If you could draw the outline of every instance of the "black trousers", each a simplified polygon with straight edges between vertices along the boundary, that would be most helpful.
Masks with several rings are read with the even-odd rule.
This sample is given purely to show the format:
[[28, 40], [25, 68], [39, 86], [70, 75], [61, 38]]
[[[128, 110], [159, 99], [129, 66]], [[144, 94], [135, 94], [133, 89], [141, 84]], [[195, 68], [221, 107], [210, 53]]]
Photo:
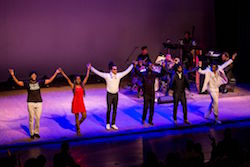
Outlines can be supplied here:
[[174, 120], [177, 120], [177, 112], [179, 100], [181, 103], [183, 108], [184, 120], [187, 120], [187, 105], [186, 96], [185, 92], [174, 92], [173, 95], [174, 104], [173, 115]]
[[153, 120], [154, 108], [154, 106], [155, 96], [149, 95], [144, 95], [144, 102], [143, 113], [142, 120], [145, 121], [146, 119], [147, 114], [148, 110], [148, 107], [150, 111], [148, 112], [150, 112], [149, 119], [150, 124]]
[[118, 99], [118, 93], [114, 94], [107, 92], [107, 108], [106, 123], [109, 124], [110, 124], [110, 120], [111, 108], [113, 105], [113, 110], [112, 121], [112, 125], [116, 124], [115, 123], [117, 111]]

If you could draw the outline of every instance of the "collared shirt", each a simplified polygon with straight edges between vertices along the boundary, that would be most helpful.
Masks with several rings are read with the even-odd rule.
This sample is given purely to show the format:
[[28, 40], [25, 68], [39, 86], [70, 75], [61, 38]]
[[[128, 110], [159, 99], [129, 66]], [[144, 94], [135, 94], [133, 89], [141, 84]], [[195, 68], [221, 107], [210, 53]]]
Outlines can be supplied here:
[[93, 67], [91, 67], [91, 71], [98, 75], [99, 76], [105, 79], [106, 83], [106, 86], [107, 92], [114, 94], [118, 93], [119, 89], [120, 80], [125, 76], [132, 70], [133, 66], [132, 63], [125, 71], [117, 73], [118, 74], [111, 73], [113, 72], [107, 73], [101, 72], [97, 70]]
[[182, 73], [176, 72], [178, 75], [179, 79], [182, 79]]

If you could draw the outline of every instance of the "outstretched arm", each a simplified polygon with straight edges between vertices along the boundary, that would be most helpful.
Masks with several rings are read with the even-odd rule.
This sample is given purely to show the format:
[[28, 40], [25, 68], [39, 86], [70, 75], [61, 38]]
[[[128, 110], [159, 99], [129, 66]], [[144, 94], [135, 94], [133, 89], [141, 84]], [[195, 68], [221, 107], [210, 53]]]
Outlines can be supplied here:
[[128, 74], [133, 68], [134, 65], [132, 63], [125, 71], [118, 73], [120, 76], [122, 78]]
[[16, 77], [14, 73], [14, 70], [13, 69], [9, 69], [9, 72], [16, 84], [20, 86], [24, 86], [24, 82], [23, 81], [19, 81]]
[[206, 74], [206, 70], [203, 70], [201, 69], [202, 65], [202, 61], [199, 61], [198, 69], [198, 73], [201, 74]]
[[45, 85], [50, 83], [54, 80], [58, 73], [60, 73], [59, 69], [58, 68], [54, 74], [53, 74], [51, 78], [45, 80]]
[[91, 71], [95, 73], [97, 75], [105, 79], [107, 77], [107, 73], [101, 72], [97, 70], [92, 66], [91, 67]]
[[175, 85], [175, 74], [173, 74], [173, 75], [170, 82], [169, 88], [172, 90], [174, 89]]
[[74, 86], [70, 79], [69, 78], [64, 71], [60, 68], [59, 69], [59, 70], [64, 77], [67, 81], [71, 88], [73, 89], [73, 85]]
[[232, 59], [230, 59], [224, 63], [220, 66], [218, 67], [222, 70], [231, 64], [232, 64], [235, 59], [237, 55], [237, 53], [235, 53], [232, 55]]
[[91, 68], [91, 64], [87, 64], [87, 73], [84, 79], [83, 84], [84, 86], [86, 84], [89, 77], [90, 70]]

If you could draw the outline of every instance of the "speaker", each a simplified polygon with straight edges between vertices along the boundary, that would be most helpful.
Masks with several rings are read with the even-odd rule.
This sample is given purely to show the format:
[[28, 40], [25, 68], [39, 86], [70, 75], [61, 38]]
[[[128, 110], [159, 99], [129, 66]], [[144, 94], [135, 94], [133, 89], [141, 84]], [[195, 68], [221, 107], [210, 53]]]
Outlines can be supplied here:
[[162, 96], [157, 98], [159, 99], [157, 100], [158, 104], [171, 103], [173, 103], [173, 97], [171, 96]]

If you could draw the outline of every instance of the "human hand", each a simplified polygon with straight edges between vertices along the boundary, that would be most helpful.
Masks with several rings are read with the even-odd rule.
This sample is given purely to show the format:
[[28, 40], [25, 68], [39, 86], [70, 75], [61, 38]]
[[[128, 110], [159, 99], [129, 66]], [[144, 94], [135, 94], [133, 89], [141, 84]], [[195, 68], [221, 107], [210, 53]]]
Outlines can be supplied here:
[[234, 53], [232, 56], [232, 60], [236, 60], [235, 59], [237, 55], [237, 53]]
[[91, 63], [88, 63], [87, 65], [87, 69], [90, 70], [91, 68]]
[[9, 72], [12, 77], [14, 74], [14, 69], [9, 69]]

